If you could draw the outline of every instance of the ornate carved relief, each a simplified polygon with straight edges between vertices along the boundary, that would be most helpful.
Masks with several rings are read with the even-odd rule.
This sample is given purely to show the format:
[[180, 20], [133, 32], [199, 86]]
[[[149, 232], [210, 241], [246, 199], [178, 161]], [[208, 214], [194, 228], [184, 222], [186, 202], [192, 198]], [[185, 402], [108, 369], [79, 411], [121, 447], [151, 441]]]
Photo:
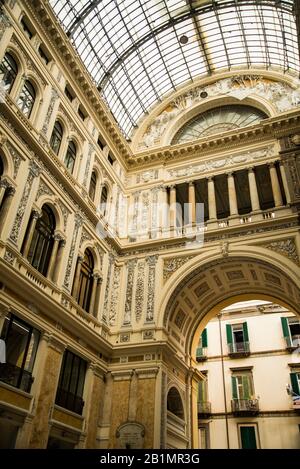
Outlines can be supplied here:
[[42, 131], [43, 134], [46, 135], [49, 127], [50, 120], [52, 116], [55, 104], [59, 96], [57, 91], [53, 88], [52, 87], [51, 94], [51, 98], [47, 112], [43, 126]]
[[148, 280], [148, 286], [147, 305], [146, 322], [152, 322], [154, 317], [154, 306], [155, 296], [155, 278], [156, 264], [158, 259], [158, 255], [153, 255], [155, 256], [150, 256], [147, 258], [147, 262], [149, 267]]
[[137, 271], [136, 291], [135, 298], [135, 313], [136, 321], [138, 322], [141, 318], [144, 306], [144, 291], [145, 269], [145, 263], [144, 261], [140, 261], [138, 262]]
[[140, 222], [141, 224], [141, 228], [140, 228], [143, 233], [146, 233], [148, 230], [148, 224], [149, 204], [149, 193], [148, 191], [142, 193], [142, 199], [141, 218]]
[[16, 257], [14, 253], [8, 249], [6, 249], [4, 256], [4, 260], [8, 262], [9, 264], [13, 265], [15, 258]]
[[203, 174], [208, 173], [217, 169], [223, 168], [232, 167], [238, 164], [243, 163], [247, 164], [253, 162], [259, 159], [270, 158], [276, 155], [276, 149], [274, 144], [262, 148], [258, 150], [253, 151], [249, 150], [245, 152], [225, 158], [214, 160], [209, 160], [205, 161], [199, 165], [191, 166], [191, 165], [177, 169], [172, 169], [168, 170], [168, 176], [171, 178], [175, 178], [185, 176], [191, 176], [197, 174]]
[[35, 178], [39, 176], [41, 169], [36, 162], [32, 160], [29, 165], [29, 171], [28, 176], [19, 205], [13, 226], [10, 235], [10, 239], [16, 244], [20, 233], [20, 229], [27, 204], [32, 187], [33, 182]]
[[138, 173], [136, 176], [136, 183], [145, 183], [158, 178], [158, 172], [157, 168], [156, 170], [152, 169], [154, 170], [149, 170], [142, 173]]
[[7, 29], [11, 27], [11, 23], [9, 19], [5, 14], [4, 12], [0, 12], [0, 42], [2, 38], [4, 33], [6, 30]]
[[233, 97], [241, 101], [250, 96], [259, 96], [270, 101], [276, 107], [278, 112], [286, 111], [294, 108], [300, 103], [300, 92], [299, 88], [295, 89], [285, 83], [266, 80], [262, 77], [258, 75], [246, 75], [242, 76], [237, 76], [220, 80], [214, 83], [204, 86], [199, 86], [183, 94], [170, 103], [167, 110], [165, 110], [158, 116], [154, 120], [150, 125], [144, 135], [141, 147], [150, 147], [159, 143], [161, 137], [170, 123], [178, 116], [184, 113], [190, 108], [200, 102], [204, 102], [203, 92], [207, 98], [222, 96], [228, 96]]
[[195, 256], [189, 255], [191, 256], [186, 256], [173, 258], [169, 259], [165, 259], [164, 263], [163, 272], [163, 279], [165, 283], [176, 270], [177, 270], [188, 261], [194, 257]]
[[14, 173], [13, 175], [14, 179], [17, 177], [20, 165], [22, 159], [19, 153], [13, 147], [10, 143], [7, 143], [7, 147], [11, 156], [12, 156], [14, 167]]
[[86, 189], [88, 182], [88, 177], [90, 169], [91, 161], [93, 152], [95, 151], [95, 148], [93, 144], [89, 143], [89, 149], [87, 158], [87, 162], [85, 170], [84, 178], [83, 183], [83, 185]]
[[110, 289], [110, 285], [112, 270], [114, 262], [114, 256], [110, 254], [109, 257], [109, 262], [107, 275], [107, 279], [105, 293], [103, 311], [102, 318], [104, 322], [107, 322], [108, 308], [109, 293]]
[[43, 180], [40, 180], [39, 186], [36, 197], [35, 201], [37, 201], [44, 195], [49, 195], [50, 197], [54, 195], [53, 191], [47, 186]]
[[79, 246], [81, 249], [82, 244], [86, 241], [91, 241], [92, 239], [92, 238], [88, 232], [87, 232], [85, 228], [82, 229], [82, 230], [80, 242]]
[[67, 265], [65, 277], [64, 281], [64, 285], [69, 291], [70, 289], [70, 281], [71, 271], [73, 263], [76, 244], [76, 242], [79, 230], [83, 223], [83, 219], [81, 215], [77, 212], [75, 215], [75, 224], [72, 239], [69, 255]]
[[64, 229], [64, 233], [66, 230], [66, 229], [68, 218], [71, 212], [68, 210], [59, 198], [58, 197], [55, 201], [59, 207], [62, 213], [63, 217]]
[[19, 41], [14, 35], [11, 40], [12, 43], [17, 47], [18, 51], [22, 56], [26, 64], [27, 70], [29, 70], [35, 77], [38, 82], [44, 87], [45, 87], [47, 83], [46, 82], [43, 76], [36, 67]]
[[137, 260], [136, 259], [132, 259], [127, 262], [127, 287], [126, 291], [125, 308], [123, 324], [131, 324], [131, 320], [132, 300], [133, 285], [134, 277], [134, 273]]
[[262, 244], [260, 245], [264, 247], [272, 250], [284, 256], [293, 261], [296, 265], [300, 265], [300, 262], [296, 246], [294, 239], [290, 238], [287, 238], [289, 239], [274, 241], [267, 243]]
[[109, 323], [110, 325], [114, 325], [116, 320], [118, 299], [120, 290], [120, 285], [121, 267], [115, 265], [114, 270], [111, 298], [109, 316]]

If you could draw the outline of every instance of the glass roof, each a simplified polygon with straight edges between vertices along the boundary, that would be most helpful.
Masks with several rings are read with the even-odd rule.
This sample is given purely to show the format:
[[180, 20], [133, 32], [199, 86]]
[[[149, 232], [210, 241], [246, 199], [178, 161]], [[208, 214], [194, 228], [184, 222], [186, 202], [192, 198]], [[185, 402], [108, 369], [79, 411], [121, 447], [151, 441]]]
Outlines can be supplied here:
[[278, 68], [285, 71], [299, 72], [299, 65], [295, 19], [292, 13], [294, 0], [270, 0], [220, 0], [216, 1], [194, 0], [49, 0], [63, 27], [74, 45], [124, 133], [128, 137], [137, 125], [140, 118], [156, 103], [162, 100], [165, 95], [175, 90], [181, 85], [221, 69], [229, 70], [235, 67], [248, 67]]

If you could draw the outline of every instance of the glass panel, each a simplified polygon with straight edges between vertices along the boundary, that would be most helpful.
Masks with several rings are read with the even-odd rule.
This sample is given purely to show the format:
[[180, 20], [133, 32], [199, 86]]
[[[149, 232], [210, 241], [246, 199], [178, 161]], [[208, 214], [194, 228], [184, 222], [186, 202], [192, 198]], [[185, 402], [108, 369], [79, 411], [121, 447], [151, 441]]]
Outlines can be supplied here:
[[0, 65], [0, 82], [4, 88], [4, 89], [8, 94], [11, 90], [18, 72], [18, 68], [17, 65], [15, 61], [11, 55], [7, 53], [4, 57]]
[[[215, 2], [188, 2], [184, 0], [106, 0], [91, 2], [83, 0], [50, 0], [50, 4], [64, 27], [92, 77], [100, 87], [102, 93], [124, 133], [128, 136], [150, 105], [160, 100], [163, 95], [175, 89], [181, 84], [223, 68], [230, 69], [234, 66], [250, 67], [279, 68], [284, 71], [299, 72], [298, 49], [295, 20], [293, 14], [293, 0], [288, 0], [284, 2], [255, 0], [235, 2], [227, 0]], [[185, 35], [187, 42], [181, 40]]]
[[24, 85], [17, 102], [18, 106], [27, 118], [29, 118], [34, 105], [35, 97], [36, 94], [33, 85], [27, 80]]

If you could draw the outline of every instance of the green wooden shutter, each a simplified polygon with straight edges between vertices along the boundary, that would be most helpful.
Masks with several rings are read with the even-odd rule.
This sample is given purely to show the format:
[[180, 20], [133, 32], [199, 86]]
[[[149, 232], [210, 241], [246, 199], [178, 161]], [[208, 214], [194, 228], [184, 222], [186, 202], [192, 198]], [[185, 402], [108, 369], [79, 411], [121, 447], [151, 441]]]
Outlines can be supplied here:
[[249, 338], [248, 331], [247, 322], [244, 322], [243, 325], [243, 330], [244, 342], [249, 342]]
[[227, 323], [226, 328], [227, 342], [228, 344], [232, 344], [233, 343], [232, 326], [228, 324]]
[[284, 337], [286, 338], [290, 338], [290, 331], [288, 323], [288, 318], [284, 317], [281, 317], [281, 321], [283, 332]]
[[233, 399], [238, 399], [238, 393], [237, 386], [236, 377], [232, 376], [231, 378], [232, 382], [232, 393]]
[[290, 373], [290, 377], [293, 391], [297, 394], [300, 395], [299, 384], [298, 385], [297, 373]]
[[202, 347], [205, 348], [206, 348], [208, 344], [207, 337], [207, 330], [205, 327], [204, 331], [203, 331], [201, 336], [202, 340]]
[[242, 376], [243, 392], [243, 399], [250, 399], [250, 393], [251, 395], [250, 389], [251, 391], [250, 382], [250, 377], [246, 375], [244, 376]]

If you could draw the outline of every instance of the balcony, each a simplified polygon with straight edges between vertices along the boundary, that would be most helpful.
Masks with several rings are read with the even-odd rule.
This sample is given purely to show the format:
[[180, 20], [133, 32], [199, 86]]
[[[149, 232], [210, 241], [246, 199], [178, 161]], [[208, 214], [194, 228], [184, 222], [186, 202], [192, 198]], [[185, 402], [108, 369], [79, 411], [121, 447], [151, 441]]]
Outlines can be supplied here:
[[233, 399], [231, 402], [232, 409], [232, 413], [236, 416], [253, 416], [258, 414], [259, 412], [259, 404], [258, 399]]
[[207, 360], [207, 348], [199, 347], [197, 347], [196, 352], [196, 361], [198, 362], [202, 362]]
[[24, 391], [28, 393], [30, 392], [31, 387], [33, 380], [32, 374], [29, 372], [22, 369], [17, 366], [10, 363], [4, 363], [0, 365], [0, 380], [5, 383]]
[[300, 414], [300, 397], [298, 398], [293, 400], [292, 409], [298, 413]]
[[202, 402], [198, 402], [198, 418], [201, 419], [205, 419], [210, 417], [211, 415], [211, 404], [210, 402], [200, 401]]
[[55, 403], [56, 404], [77, 414], [81, 415], [83, 409], [84, 403], [83, 399], [79, 396], [76, 395], [61, 388], [58, 388], [57, 391]]
[[246, 357], [250, 355], [250, 343], [248, 342], [233, 342], [235, 343], [228, 344], [228, 355], [232, 358], [237, 358]]
[[300, 335], [293, 335], [290, 337], [285, 337], [287, 351], [291, 352], [300, 347]]

